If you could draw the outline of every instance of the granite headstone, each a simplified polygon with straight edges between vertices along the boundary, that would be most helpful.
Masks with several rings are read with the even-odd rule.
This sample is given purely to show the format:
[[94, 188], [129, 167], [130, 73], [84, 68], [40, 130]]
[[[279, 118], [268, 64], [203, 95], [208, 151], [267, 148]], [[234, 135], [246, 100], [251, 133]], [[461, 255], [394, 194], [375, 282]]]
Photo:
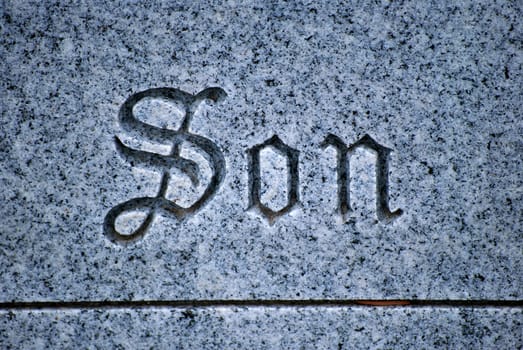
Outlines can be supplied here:
[[516, 1], [211, 2], [6, 1], [1, 4], [0, 235], [0, 345], [4, 348], [315, 348], [521, 348], [523, 344], [523, 79], [523, 7]]

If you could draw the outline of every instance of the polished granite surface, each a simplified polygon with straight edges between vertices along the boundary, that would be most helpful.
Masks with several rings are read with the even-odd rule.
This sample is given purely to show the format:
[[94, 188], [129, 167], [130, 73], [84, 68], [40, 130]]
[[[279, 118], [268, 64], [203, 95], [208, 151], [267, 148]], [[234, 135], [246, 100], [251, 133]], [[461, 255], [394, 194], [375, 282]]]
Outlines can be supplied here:
[[[469, 344], [522, 347], [523, 227], [522, 8], [512, 1], [417, 2], [283, 3], [226, 2], [210, 4], [154, 2], [6, 2], [0, 7], [2, 54], [0, 141], [0, 289], [2, 344], [35, 347], [73, 347], [74, 341], [95, 346], [168, 347], [170, 339], [200, 337], [191, 347], [304, 348], [360, 347], [465, 347]], [[256, 307], [152, 308], [101, 308], [82, 306], [63, 310], [15, 308], [25, 303], [112, 301], [137, 302], [145, 300], [260, 300]], [[277, 307], [271, 300], [463, 300], [460, 307]], [[507, 300], [513, 308], [474, 307], [474, 300]], [[135, 334], [141, 320], [152, 336], [151, 343]], [[104, 327], [130, 336], [114, 341]], [[183, 312], [195, 315], [190, 333]], [[362, 326], [367, 337], [353, 337]], [[166, 321], [165, 339], [160, 339]]]

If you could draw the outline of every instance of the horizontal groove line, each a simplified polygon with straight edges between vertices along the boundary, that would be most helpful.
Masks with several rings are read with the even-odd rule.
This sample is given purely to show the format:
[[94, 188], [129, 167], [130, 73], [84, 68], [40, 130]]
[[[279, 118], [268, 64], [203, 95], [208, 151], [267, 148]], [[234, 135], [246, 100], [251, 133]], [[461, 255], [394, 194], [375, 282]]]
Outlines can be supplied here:
[[45, 301], [23, 302], [6, 302], [0, 303], [0, 309], [5, 311], [14, 310], [73, 309], [108, 309], [137, 308], [141, 309], [152, 308], [172, 308], [177, 309], [227, 307], [267, 307], [271, 308], [286, 307], [302, 308], [313, 307], [385, 307], [406, 308], [417, 307], [440, 308], [523, 308], [523, 300], [362, 300], [358, 299], [350, 300], [312, 299], [314, 300], [147, 300], [125, 301], [121, 300], [95, 301]]

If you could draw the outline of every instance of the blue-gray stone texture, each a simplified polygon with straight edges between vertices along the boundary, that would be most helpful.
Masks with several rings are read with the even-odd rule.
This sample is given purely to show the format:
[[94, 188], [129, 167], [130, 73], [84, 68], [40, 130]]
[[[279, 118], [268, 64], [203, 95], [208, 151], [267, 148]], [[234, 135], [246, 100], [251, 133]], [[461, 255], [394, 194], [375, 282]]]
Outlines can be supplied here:
[[[0, 303], [41, 302], [167, 300], [358, 300], [523, 300], [523, 6], [517, 1], [210, 2], [3, 1], [0, 6]], [[0, 310], [0, 347], [189, 348], [522, 348], [523, 308], [411, 307], [376, 308], [362, 307], [273, 307], [265, 306], [239, 308], [151, 309]], [[217, 152], [184, 138], [179, 155], [197, 163], [197, 173], [173, 168], [164, 189], [162, 172], [120, 156], [115, 136], [127, 147], [165, 159], [175, 146], [136, 133], [122, 121], [122, 105], [134, 94], [154, 88], [178, 89], [194, 95], [209, 87], [221, 88], [227, 97], [214, 102], [206, 99], [194, 114], [187, 132], [210, 141]], [[104, 234], [104, 221], [111, 209], [134, 198], [155, 197], [162, 187], [168, 200], [189, 208], [212, 182], [212, 173], [224, 172], [207, 203], [186, 217], [157, 213], [141, 239], [123, 245]], [[369, 137], [382, 147], [378, 153], [365, 146], [350, 152], [350, 210], [340, 216], [337, 152], [324, 144], [328, 135], [336, 135], [347, 147]], [[132, 111], [140, 122], [170, 130], [182, 129], [180, 102], [149, 99]], [[267, 142], [268, 146], [259, 152], [260, 202], [273, 212], [252, 204], [253, 150]], [[376, 206], [378, 169], [385, 169], [388, 208], [394, 216]], [[148, 211], [115, 222], [122, 232], [144, 217]], [[296, 202], [286, 209], [292, 179], [298, 181]], [[387, 168], [375, 166], [381, 151], [388, 156]], [[274, 134], [286, 147], [275, 148], [269, 143]], [[298, 157], [296, 169], [289, 167], [288, 156]]]

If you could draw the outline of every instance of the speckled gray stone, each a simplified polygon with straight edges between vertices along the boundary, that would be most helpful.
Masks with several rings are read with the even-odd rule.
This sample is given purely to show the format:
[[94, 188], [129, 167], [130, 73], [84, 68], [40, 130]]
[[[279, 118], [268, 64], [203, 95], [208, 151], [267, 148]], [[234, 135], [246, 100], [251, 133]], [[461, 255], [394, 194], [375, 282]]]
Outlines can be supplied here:
[[[509, 1], [372, 2], [244, 3], [233, 1], [209, 4], [154, 2], [62, 2], [6, 1], [1, 6], [0, 158], [0, 302], [120, 300], [283, 299], [457, 299], [521, 300], [523, 296], [523, 122], [522, 114], [523, 12], [520, 3]], [[249, 343], [271, 349], [272, 340], [281, 347], [300, 333], [270, 334], [288, 325], [304, 324], [305, 337], [326, 348], [342, 339], [346, 345], [358, 331], [348, 326], [360, 312], [368, 336], [355, 343], [385, 347], [420, 344], [430, 348], [442, 339], [457, 347], [469, 344], [509, 344], [511, 337], [521, 348], [521, 312], [508, 310], [358, 310], [302, 311], [263, 309], [201, 311], [212, 325], [201, 337], [224, 331], [220, 314], [226, 313], [228, 340], [212, 340], [218, 347], [233, 347], [248, 322], [262, 334], [250, 333]], [[44, 344], [68, 345], [70, 340], [48, 339], [44, 335], [50, 319], [58, 318], [50, 333], [73, 334], [79, 332], [101, 344], [114, 336], [100, 328], [122, 329], [129, 318], [142, 320], [160, 342], [159, 326], [168, 323], [171, 336], [191, 337], [180, 320], [180, 311], [90, 311], [82, 312], [18, 312], [2, 316], [3, 328], [13, 330], [0, 340], [6, 344], [31, 341], [31, 333], [39, 333]], [[179, 89], [193, 95], [212, 87], [224, 89], [219, 102], [214, 89], [194, 112], [190, 126], [184, 132], [147, 133], [125, 120], [124, 103], [135, 94], [155, 88]], [[152, 98], [141, 100], [132, 111], [141, 122], [168, 130], [182, 130], [181, 101]], [[134, 198], [156, 198], [164, 175], [137, 156], [125, 159], [115, 135], [127, 149], [157, 154], [158, 163], [182, 157], [191, 161], [170, 168], [163, 199], [144, 200], [141, 212], [111, 217], [112, 209]], [[340, 215], [337, 152], [324, 143], [329, 134], [348, 147], [369, 136], [382, 147], [377, 154], [364, 146], [350, 149], [350, 210]], [[106, 232], [113, 218], [118, 232], [132, 231], [149, 212], [152, 203], [162, 203], [141, 239], [123, 244]], [[376, 207], [376, 178], [380, 168], [388, 178], [388, 211]], [[206, 188], [212, 189], [204, 204], [188, 214], [177, 206], [189, 207], [205, 194]], [[297, 180], [296, 203], [286, 210], [290, 182]], [[380, 154], [388, 156], [388, 167], [375, 166]], [[427, 339], [418, 327], [421, 319], [429, 327]], [[298, 157], [294, 171], [288, 163], [285, 155]], [[376, 330], [392, 321], [393, 333]], [[471, 322], [473, 330], [468, 335], [458, 330]], [[252, 165], [258, 154], [259, 178]], [[260, 188], [256, 197], [252, 189], [258, 178]], [[192, 142], [187, 133], [205, 139]], [[480, 329], [482, 323], [489, 323], [489, 331]], [[470, 313], [474, 323], [461, 314]]]
[[344, 308], [339, 309], [295, 308], [211, 308], [201, 309], [171, 310], [167, 309], [135, 310], [26, 311], [17, 313], [0, 313], [0, 341], [3, 345], [29, 349], [40, 348], [77, 348], [87, 345], [94, 349], [148, 349], [152, 348], [179, 349], [367, 349], [371, 348], [454, 349], [520, 349], [523, 345], [521, 310], [495, 309], [468, 309], [434, 310], [421, 308], [412, 310]]

